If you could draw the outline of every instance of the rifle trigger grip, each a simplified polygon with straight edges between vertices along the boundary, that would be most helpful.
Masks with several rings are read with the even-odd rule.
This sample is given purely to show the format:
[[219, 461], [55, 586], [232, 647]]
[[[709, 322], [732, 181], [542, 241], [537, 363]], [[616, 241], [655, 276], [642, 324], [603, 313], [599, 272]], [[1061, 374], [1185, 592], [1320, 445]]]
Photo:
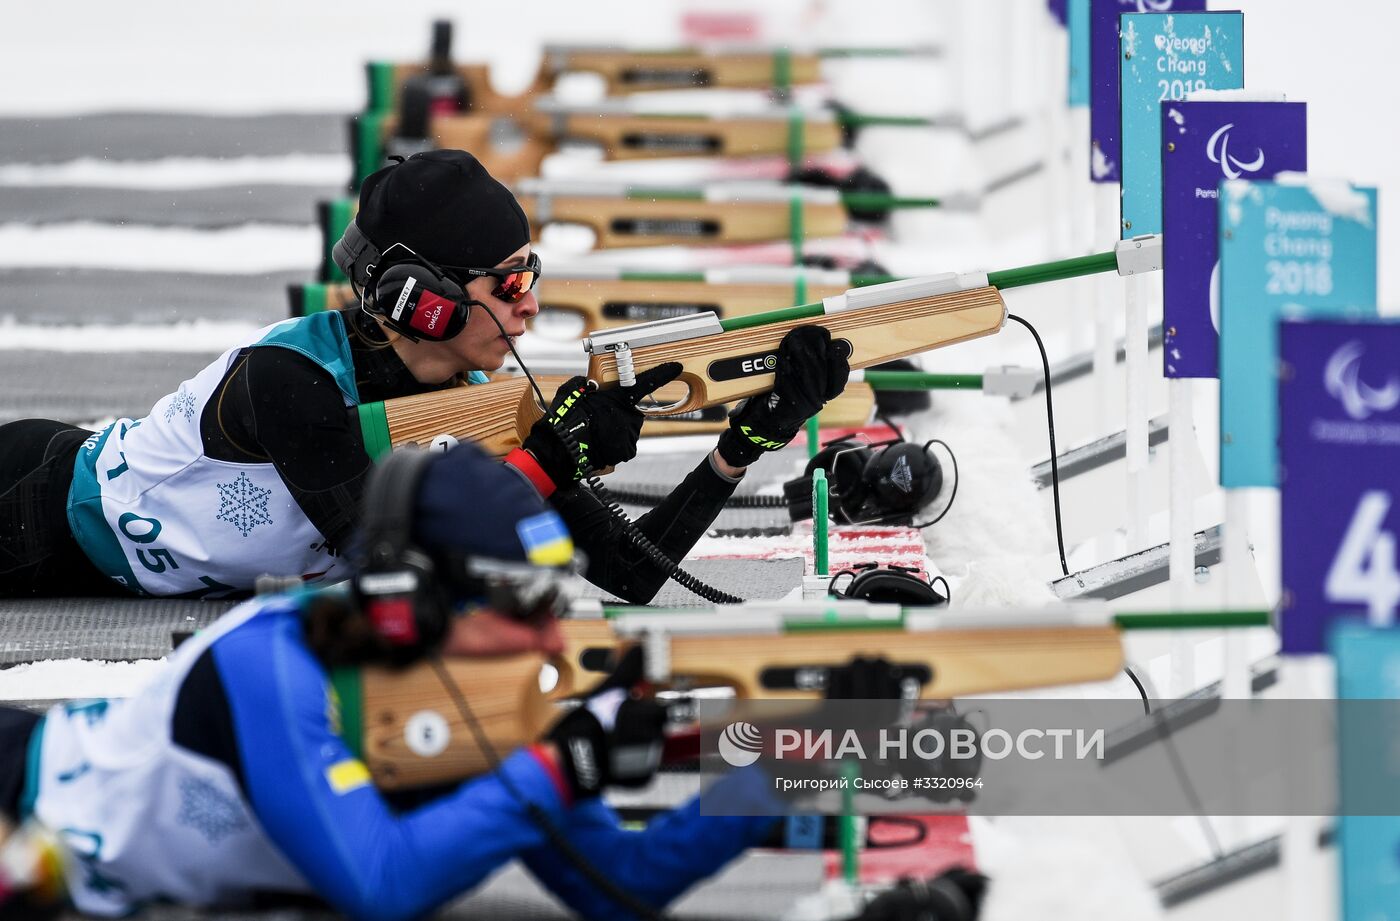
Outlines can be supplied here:
[[636, 375], [631, 350], [629, 344], [625, 342], [618, 342], [613, 350], [620, 386], [625, 387], [633, 387], [636, 382]]

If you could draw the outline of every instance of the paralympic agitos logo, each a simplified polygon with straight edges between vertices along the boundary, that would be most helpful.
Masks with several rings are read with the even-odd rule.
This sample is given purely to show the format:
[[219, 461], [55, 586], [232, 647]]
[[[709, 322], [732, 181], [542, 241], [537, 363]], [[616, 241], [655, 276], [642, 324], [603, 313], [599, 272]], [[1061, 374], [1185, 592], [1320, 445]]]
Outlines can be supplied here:
[[1367, 418], [1374, 413], [1385, 413], [1400, 405], [1400, 380], [1392, 375], [1382, 387], [1373, 387], [1360, 380], [1360, 361], [1365, 348], [1359, 340], [1352, 340], [1339, 348], [1329, 359], [1324, 374], [1324, 381], [1327, 392], [1341, 403], [1343, 408], [1352, 419], [1359, 421]]
[[1243, 162], [1229, 152], [1230, 131], [1235, 127], [1234, 123], [1227, 123], [1215, 131], [1210, 138], [1207, 145], [1207, 157], [1213, 163], [1219, 164], [1226, 179], [1238, 179], [1246, 173], [1255, 173], [1264, 168], [1266, 158], [1262, 148], [1256, 148], [1256, 156], [1248, 162]]

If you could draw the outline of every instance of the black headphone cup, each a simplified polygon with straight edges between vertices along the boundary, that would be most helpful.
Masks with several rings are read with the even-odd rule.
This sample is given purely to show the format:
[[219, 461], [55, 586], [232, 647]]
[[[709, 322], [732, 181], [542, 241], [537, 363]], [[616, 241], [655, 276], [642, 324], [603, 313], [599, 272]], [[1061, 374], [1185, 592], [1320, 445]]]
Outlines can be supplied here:
[[899, 513], [912, 513], [926, 506], [935, 499], [941, 490], [943, 481], [941, 465], [928, 447], [905, 442], [888, 446], [870, 458], [863, 469], [861, 479], [882, 508]]
[[356, 600], [394, 665], [415, 661], [441, 644], [447, 630], [450, 608], [431, 557], [411, 541], [412, 512], [419, 485], [433, 454], [415, 450], [395, 451], [372, 472], [363, 502], [362, 537], [365, 558], [353, 581]]
[[444, 341], [456, 337], [465, 327], [472, 307], [462, 286], [425, 263], [413, 261], [395, 263], [373, 274], [373, 292], [366, 299], [366, 309], [383, 320], [390, 329], [414, 340]]
[[944, 604], [948, 600], [928, 583], [911, 572], [883, 567], [876, 567], [857, 573], [841, 597], [880, 603], [898, 604], [902, 606], [931, 606]]

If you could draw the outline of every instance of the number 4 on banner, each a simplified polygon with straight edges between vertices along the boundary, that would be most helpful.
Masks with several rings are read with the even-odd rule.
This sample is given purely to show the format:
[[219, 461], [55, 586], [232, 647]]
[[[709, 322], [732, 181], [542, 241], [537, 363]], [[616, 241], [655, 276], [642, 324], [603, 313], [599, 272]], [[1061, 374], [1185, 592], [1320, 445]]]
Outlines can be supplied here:
[[1362, 495], [1326, 578], [1325, 591], [1327, 599], [1333, 602], [1367, 606], [1371, 625], [1381, 627], [1390, 626], [1394, 621], [1396, 609], [1400, 604], [1400, 574], [1395, 567], [1396, 539], [1393, 533], [1380, 530], [1391, 504], [1391, 497], [1386, 491], [1370, 490]]

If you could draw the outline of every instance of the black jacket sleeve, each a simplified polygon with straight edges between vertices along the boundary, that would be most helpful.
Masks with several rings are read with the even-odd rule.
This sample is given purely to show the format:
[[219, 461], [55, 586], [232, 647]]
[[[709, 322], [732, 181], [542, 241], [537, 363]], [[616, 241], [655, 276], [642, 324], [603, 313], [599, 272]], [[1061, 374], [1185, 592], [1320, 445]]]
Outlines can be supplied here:
[[[667, 579], [667, 569], [646, 555], [627, 534], [627, 528], [606, 506], [594, 492], [581, 484], [556, 492], [550, 501], [567, 523], [575, 542], [588, 557], [586, 577], [594, 584], [631, 603], [644, 604], [651, 600]], [[708, 456], [656, 507], [633, 524], [673, 561], [680, 561], [710, 527], [739, 482], [718, 474]]]
[[347, 550], [357, 521], [359, 504], [372, 463], [341, 393], [329, 373], [309, 359], [288, 348], [250, 348], [239, 357], [225, 379], [220, 396], [211, 401], [201, 426], [207, 454], [212, 457], [234, 461], [271, 462], [306, 516], [337, 552]]

